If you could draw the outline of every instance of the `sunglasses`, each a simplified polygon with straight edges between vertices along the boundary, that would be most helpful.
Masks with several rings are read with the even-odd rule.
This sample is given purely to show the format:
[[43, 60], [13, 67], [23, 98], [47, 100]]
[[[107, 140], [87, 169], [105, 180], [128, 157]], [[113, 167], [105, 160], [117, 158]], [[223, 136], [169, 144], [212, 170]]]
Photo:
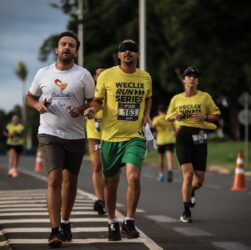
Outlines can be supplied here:
[[139, 53], [139, 49], [138, 47], [135, 43], [131, 42], [123, 42], [125, 43], [121, 43], [119, 46], [119, 47], [118, 51], [120, 52], [124, 52], [128, 51], [137, 53], [138, 51]]

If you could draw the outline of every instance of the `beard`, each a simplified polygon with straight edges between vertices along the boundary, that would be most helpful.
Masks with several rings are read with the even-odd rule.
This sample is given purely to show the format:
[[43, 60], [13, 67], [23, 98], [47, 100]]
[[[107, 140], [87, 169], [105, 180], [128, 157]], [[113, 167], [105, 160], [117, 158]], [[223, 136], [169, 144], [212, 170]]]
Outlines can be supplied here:
[[60, 55], [58, 55], [59, 61], [63, 64], [68, 64], [74, 62], [74, 60], [75, 58], [73, 54], [69, 53], [63, 53]]

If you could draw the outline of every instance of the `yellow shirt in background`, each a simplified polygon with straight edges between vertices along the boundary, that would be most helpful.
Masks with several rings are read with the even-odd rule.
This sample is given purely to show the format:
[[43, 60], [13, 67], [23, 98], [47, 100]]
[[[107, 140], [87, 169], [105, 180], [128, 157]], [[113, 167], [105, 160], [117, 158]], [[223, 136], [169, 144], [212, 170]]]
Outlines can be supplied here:
[[174, 122], [171, 122], [167, 120], [166, 121], [165, 114], [160, 114], [162, 115], [155, 116], [153, 119], [152, 123], [154, 127], [156, 130], [156, 141], [158, 145], [163, 145], [173, 143], [175, 143], [176, 139], [175, 134], [175, 126]]
[[118, 142], [130, 140], [132, 138], [144, 138], [142, 125], [145, 106], [145, 99], [151, 97], [152, 93], [152, 83], [151, 76], [145, 71], [138, 69], [133, 74], [128, 74], [122, 71], [118, 65], [105, 70], [99, 75], [96, 86], [95, 97], [100, 98], [104, 98], [103, 116], [102, 123], [102, 140], [113, 142]]
[[178, 94], [173, 97], [168, 108], [166, 119], [176, 114], [181, 113], [186, 117], [184, 118], [178, 122], [178, 126], [183, 126], [199, 128], [208, 129], [215, 129], [218, 127], [213, 123], [205, 121], [198, 121], [194, 119], [191, 115], [193, 114], [191, 113], [197, 112], [201, 113], [204, 115], [220, 115], [220, 111], [219, 109], [214, 102], [212, 98], [208, 93], [200, 91], [198, 91], [197, 94], [191, 97], [185, 97], [183, 93]]
[[23, 145], [23, 134], [22, 134], [24, 130], [24, 126], [21, 124], [20, 123], [15, 125], [16, 124], [9, 123], [8, 125], [7, 123], [6, 130], [7, 130], [9, 135], [6, 143], [9, 145], [16, 146]]

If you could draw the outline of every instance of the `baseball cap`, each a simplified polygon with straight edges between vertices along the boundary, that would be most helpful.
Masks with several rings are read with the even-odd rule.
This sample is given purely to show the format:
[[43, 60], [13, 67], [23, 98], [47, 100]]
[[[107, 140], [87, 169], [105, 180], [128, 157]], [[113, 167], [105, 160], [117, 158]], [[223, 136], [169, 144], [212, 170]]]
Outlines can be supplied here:
[[200, 74], [199, 70], [197, 68], [193, 67], [189, 67], [186, 69], [185, 70], [183, 74], [183, 78], [188, 75], [194, 75], [199, 78]]

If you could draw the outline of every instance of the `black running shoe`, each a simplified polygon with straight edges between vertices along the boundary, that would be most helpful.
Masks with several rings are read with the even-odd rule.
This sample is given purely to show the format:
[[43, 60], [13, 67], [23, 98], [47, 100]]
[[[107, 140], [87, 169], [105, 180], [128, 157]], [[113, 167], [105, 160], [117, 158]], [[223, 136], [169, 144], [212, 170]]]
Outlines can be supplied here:
[[93, 210], [99, 212], [97, 213], [101, 215], [106, 213], [105, 204], [103, 200], [99, 200], [95, 201]]
[[191, 223], [192, 221], [191, 213], [185, 212], [181, 215], [183, 216], [180, 216], [180, 221], [182, 221], [184, 223]]
[[64, 241], [71, 241], [72, 239], [71, 224], [72, 223], [61, 223], [61, 227], [63, 238], [64, 236]]
[[56, 230], [52, 229], [52, 231], [49, 237], [48, 242], [48, 246], [52, 248], [58, 248], [63, 246], [64, 237], [63, 237], [62, 233], [58, 230]]
[[123, 221], [122, 227], [121, 231], [122, 235], [129, 239], [136, 238], [138, 238], [140, 235], [138, 231], [137, 231], [135, 227], [134, 220], [125, 220], [127, 221]]
[[118, 222], [114, 223], [108, 224], [108, 240], [111, 241], [117, 241], [121, 240], [121, 237], [119, 223]]

